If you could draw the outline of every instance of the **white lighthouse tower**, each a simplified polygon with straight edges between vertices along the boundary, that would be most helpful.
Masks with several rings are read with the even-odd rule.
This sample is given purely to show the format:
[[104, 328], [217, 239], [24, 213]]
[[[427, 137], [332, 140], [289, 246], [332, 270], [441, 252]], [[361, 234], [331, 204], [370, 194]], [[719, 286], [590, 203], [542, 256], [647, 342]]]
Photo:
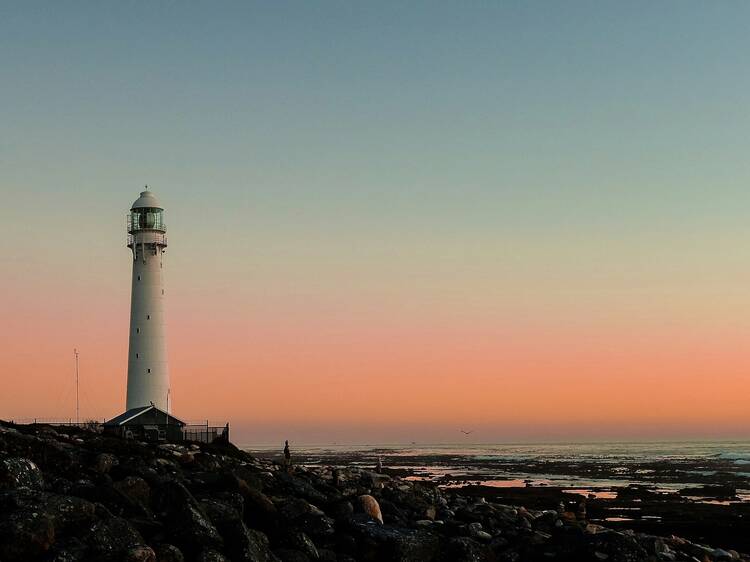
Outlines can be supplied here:
[[128, 236], [127, 245], [132, 251], [133, 261], [126, 409], [127, 410], [152, 404], [163, 411], [170, 411], [169, 394], [169, 377], [166, 344], [166, 335], [164, 311], [164, 280], [163, 271], [164, 255], [167, 245], [166, 229], [163, 216], [163, 207], [147, 186], [132, 206], [128, 216], [127, 227]]

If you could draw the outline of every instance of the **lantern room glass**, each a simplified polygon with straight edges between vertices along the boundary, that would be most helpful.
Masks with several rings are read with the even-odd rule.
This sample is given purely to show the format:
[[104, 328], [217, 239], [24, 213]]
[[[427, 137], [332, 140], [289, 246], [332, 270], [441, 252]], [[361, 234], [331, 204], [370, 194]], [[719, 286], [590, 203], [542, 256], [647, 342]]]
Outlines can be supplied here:
[[131, 232], [139, 230], [158, 230], [165, 231], [165, 226], [163, 216], [163, 210], [154, 208], [140, 208], [131, 210]]

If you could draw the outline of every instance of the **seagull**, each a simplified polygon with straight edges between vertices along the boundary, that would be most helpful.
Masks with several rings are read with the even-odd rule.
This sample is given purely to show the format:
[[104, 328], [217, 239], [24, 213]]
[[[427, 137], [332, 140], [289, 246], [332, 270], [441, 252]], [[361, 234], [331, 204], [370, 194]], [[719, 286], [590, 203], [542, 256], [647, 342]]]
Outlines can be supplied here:
[[460, 429], [460, 430], [463, 434], [468, 436], [469, 434], [473, 433], [473, 430], [467, 431]]

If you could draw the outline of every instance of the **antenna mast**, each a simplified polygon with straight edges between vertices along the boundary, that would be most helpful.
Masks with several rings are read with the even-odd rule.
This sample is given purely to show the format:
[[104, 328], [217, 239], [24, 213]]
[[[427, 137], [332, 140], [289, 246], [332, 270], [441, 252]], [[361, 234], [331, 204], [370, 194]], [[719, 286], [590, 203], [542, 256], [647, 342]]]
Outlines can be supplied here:
[[80, 422], [79, 409], [79, 352], [74, 348], [75, 361], [76, 379], [76, 422], [77, 426]]

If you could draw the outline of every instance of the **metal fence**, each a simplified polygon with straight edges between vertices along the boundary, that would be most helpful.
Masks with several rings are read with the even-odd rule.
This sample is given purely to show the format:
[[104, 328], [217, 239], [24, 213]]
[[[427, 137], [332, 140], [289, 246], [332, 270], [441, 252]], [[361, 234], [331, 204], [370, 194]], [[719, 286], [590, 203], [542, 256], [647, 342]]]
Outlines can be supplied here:
[[[182, 440], [201, 443], [212, 443], [217, 440], [229, 442], [229, 422], [223, 426], [212, 426], [207, 422], [204, 423], [193, 423], [187, 424], [181, 428]], [[56, 427], [74, 427], [102, 433], [104, 430], [104, 423], [95, 420], [91, 420], [84, 422], [78, 422], [71, 420], [56, 420], [36, 418], [9, 420], [11, 423], [24, 425], [28, 424], [39, 425], [46, 425]]]
[[191, 424], [183, 427], [182, 432], [183, 436], [183, 440], [204, 443], [211, 443], [217, 440], [229, 441], [229, 424], [222, 426], [210, 426], [207, 424]]

